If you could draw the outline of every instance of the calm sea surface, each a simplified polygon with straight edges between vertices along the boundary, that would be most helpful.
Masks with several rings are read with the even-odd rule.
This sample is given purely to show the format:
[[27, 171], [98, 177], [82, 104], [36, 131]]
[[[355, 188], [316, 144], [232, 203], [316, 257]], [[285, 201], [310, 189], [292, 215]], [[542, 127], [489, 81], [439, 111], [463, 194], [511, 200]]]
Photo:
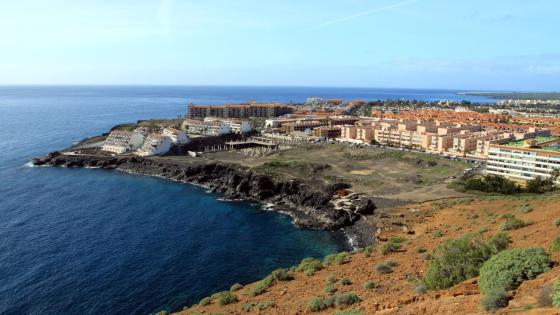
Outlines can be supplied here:
[[218, 195], [209, 194], [200, 188], [168, 182], [163, 180], [122, 174], [114, 171], [25, 166], [30, 158], [63, 148], [86, 137], [104, 132], [116, 124], [150, 118], [172, 118], [185, 113], [188, 102], [216, 104], [247, 101], [303, 102], [308, 96], [350, 99], [384, 99], [459, 100], [465, 98], [473, 101], [492, 102], [485, 98], [459, 96], [453, 91], [381, 89], [193, 87], [0, 87], [0, 314], [145, 314], [162, 309], [177, 310], [215, 291], [225, 289], [235, 282], [245, 283], [257, 280], [276, 268], [290, 266], [307, 256], [322, 256], [345, 248], [338, 235], [322, 231], [296, 230], [286, 216], [260, 210], [260, 205], [241, 202], [221, 202]]

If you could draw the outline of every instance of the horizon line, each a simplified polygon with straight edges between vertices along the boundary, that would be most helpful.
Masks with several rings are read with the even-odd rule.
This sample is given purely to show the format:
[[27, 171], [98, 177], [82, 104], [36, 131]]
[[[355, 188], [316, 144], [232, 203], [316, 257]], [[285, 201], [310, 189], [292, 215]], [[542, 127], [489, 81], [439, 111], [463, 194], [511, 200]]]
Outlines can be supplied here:
[[560, 93], [560, 90], [556, 91], [544, 90], [517, 90], [519, 89], [506, 90], [502, 89], [498, 90], [449, 88], [423, 87], [405, 87], [383, 86], [343, 86], [321, 85], [246, 85], [208, 84], [143, 84], [121, 83], [116, 84], [82, 83], [78, 84], [66, 83], [62, 84], [56, 83], [20, 83], [6, 84], [0, 83], [0, 87], [195, 87], [224, 88], [315, 88], [338, 89], [388, 89], [411, 90], [428, 90], [451, 91], [455, 91], [459, 93]]

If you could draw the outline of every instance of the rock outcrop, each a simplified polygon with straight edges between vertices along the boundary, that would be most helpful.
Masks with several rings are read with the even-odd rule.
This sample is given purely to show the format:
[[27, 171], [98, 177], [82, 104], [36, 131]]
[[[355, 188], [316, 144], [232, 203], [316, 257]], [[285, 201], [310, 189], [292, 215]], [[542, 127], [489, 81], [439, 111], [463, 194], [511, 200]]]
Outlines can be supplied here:
[[88, 167], [107, 169], [112, 169], [135, 174], [160, 177], [179, 182], [203, 185], [213, 192], [223, 193], [225, 198], [236, 200], [252, 200], [275, 204], [274, 209], [287, 213], [292, 216], [296, 225], [305, 228], [333, 230], [351, 226], [364, 215], [373, 213], [375, 206], [371, 200], [364, 197], [350, 200], [352, 204], [344, 209], [336, 208], [332, 200], [338, 190], [349, 188], [346, 184], [341, 183], [325, 184], [318, 183], [312, 187], [299, 180], [279, 181], [270, 176], [258, 173], [249, 168], [238, 165], [212, 162], [192, 163], [182, 163], [169, 160], [134, 157], [116, 157], [73, 155], [65, 155], [58, 152], [54, 152], [43, 158], [35, 158], [32, 162], [36, 165], [47, 165], [69, 167], [73, 168]]

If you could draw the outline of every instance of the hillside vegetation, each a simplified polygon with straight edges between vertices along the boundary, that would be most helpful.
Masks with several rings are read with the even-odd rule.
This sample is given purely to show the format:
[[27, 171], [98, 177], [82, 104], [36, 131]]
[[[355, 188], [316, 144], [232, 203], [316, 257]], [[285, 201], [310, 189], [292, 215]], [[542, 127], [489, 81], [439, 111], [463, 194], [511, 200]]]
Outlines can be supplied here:
[[416, 223], [403, 230], [399, 227], [385, 228], [382, 232], [377, 246], [329, 256], [324, 259], [307, 259], [294, 268], [276, 271], [266, 278], [256, 283], [236, 286], [228, 293], [219, 293], [185, 309], [181, 314], [474, 314], [498, 313], [557, 314], [560, 310], [553, 307], [553, 299], [560, 301], [560, 284], [555, 284], [560, 275], [560, 237], [560, 195], [550, 193], [542, 195], [488, 196], [426, 203], [394, 209], [395, 213], [404, 216], [414, 215]]

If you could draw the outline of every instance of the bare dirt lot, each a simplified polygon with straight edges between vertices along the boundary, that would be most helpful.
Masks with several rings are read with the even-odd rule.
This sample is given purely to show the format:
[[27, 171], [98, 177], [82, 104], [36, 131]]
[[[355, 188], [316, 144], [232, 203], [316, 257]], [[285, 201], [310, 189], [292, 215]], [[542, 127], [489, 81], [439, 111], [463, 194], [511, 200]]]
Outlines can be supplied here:
[[[460, 175], [469, 164], [459, 161], [455, 161], [420, 153], [373, 147], [355, 148], [342, 144], [315, 144], [278, 152], [264, 157], [250, 157], [238, 151], [219, 152], [206, 154], [203, 159], [241, 164], [282, 179], [293, 179], [297, 178], [311, 183], [318, 181], [341, 181], [352, 185], [352, 190], [376, 197], [404, 200], [412, 202], [421, 202], [429, 200], [466, 196], [447, 187], [451, 177]], [[169, 157], [173, 159], [190, 159], [183, 157]]]

